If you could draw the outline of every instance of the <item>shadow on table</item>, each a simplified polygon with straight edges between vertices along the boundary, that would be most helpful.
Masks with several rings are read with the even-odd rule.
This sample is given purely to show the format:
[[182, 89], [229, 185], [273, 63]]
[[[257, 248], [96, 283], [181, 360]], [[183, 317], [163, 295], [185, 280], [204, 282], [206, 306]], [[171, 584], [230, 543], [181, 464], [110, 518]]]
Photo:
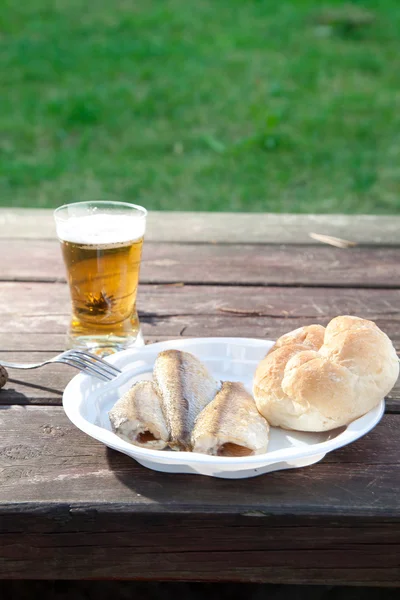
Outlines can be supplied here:
[[[107, 447], [106, 454], [108, 465], [119, 481], [136, 495], [162, 503], [167, 502], [170, 506], [188, 503], [194, 506], [202, 506], [211, 501], [214, 506], [219, 500], [223, 506], [231, 496], [233, 482], [237, 493], [245, 494], [249, 498], [249, 479], [233, 479], [217, 478], [195, 474], [195, 481], [192, 475], [184, 473], [168, 473], [158, 472], [144, 467], [128, 456]], [[266, 501], [280, 502], [283, 492], [290, 498], [300, 494], [298, 489], [302, 489], [302, 494], [308, 497], [310, 471], [313, 467], [309, 467], [305, 475], [302, 469], [292, 470], [290, 479], [285, 476], [286, 471], [279, 471], [252, 478], [251, 493], [252, 503], [259, 500], [260, 506], [264, 506]], [[265, 487], [265, 477], [269, 477], [268, 491]]]
[[[189, 475], [177, 473], [173, 474], [158, 472], [147, 468], [141, 465], [135, 460], [124, 454], [111, 449], [107, 447], [106, 454], [108, 465], [120, 482], [137, 494], [158, 501], [164, 501], [167, 493], [170, 500], [179, 499], [182, 494], [182, 490], [183, 480]], [[204, 481], [210, 480], [210, 477], [196, 476]], [[160, 482], [160, 477], [164, 477], [163, 485]], [[220, 483], [225, 480], [219, 479]]]
[[[28, 395], [17, 390], [12, 387], [9, 387], [9, 384], [16, 384], [19, 386], [23, 386], [27, 388], [39, 390], [53, 394], [60, 397], [60, 402], [62, 397], [63, 392], [57, 389], [16, 379], [10, 378], [7, 383], [7, 387], [4, 388], [4, 394], [0, 393], [0, 405], [4, 406], [7, 405], [31, 405], [35, 403], [30, 398], [28, 392]], [[35, 398], [35, 400], [40, 400], [40, 398]]]
[[28, 397], [24, 394], [15, 390], [14, 388], [7, 388], [4, 393], [0, 391], [0, 407], [4, 409], [7, 408], [11, 408], [15, 405], [28, 405], [29, 401]]
[[[128, 456], [107, 447], [106, 456], [109, 467], [121, 483], [137, 495], [159, 502], [167, 501], [169, 505], [188, 503], [199, 506], [211, 500], [214, 505], [218, 499], [224, 504], [232, 493], [232, 482], [234, 483], [236, 492], [249, 494], [249, 478], [240, 479], [218, 478], [196, 474], [194, 482], [192, 474], [180, 473], [164, 473], [146, 468]], [[292, 469], [290, 479], [285, 474], [286, 470], [278, 471], [252, 478], [251, 493], [252, 501], [260, 500], [260, 505], [264, 506], [268, 495], [268, 500], [279, 502], [284, 492], [289, 498], [302, 495], [303, 499], [309, 497], [309, 479], [311, 475], [312, 465], [306, 469]], [[269, 477], [268, 491], [265, 487], [265, 477]]]

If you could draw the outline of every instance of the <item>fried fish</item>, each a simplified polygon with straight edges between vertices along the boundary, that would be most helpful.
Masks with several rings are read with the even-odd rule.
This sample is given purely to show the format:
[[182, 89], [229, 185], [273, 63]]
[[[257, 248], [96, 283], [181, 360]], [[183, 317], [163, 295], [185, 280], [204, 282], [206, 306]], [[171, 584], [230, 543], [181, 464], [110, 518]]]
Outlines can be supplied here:
[[161, 403], [166, 421], [171, 435], [169, 444], [172, 449], [191, 451], [190, 438], [195, 419], [202, 410], [214, 397], [220, 387], [220, 383], [213, 379], [203, 364], [194, 356], [190, 353], [176, 350], [167, 350], [160, 353], [156, 359], [153, 371], [153, 376], [155, 387], [161, 398]]
[[254, 399], [245, 389], [242, 383], [236, 382], [223, 382], [221, 389], [211, 403], [209, 403], [199, 415], [197, 419], [191, 436], [193, 451], [213, 455], [238, 457], [259, 454], [266, 452], [269, 438], [269, 426], [266, 420], [258, 412]]
[[161, 406], [160, 398], [156, 391], [152, 382], [148, 381], [139, 381], [133, 385], [131, 389], [119, 399], [109, 413], [109, 417], [113, 431], [122, 439], [137, 446], [158, 450], [164, 449], [167, 445], [169, 438], [169, 432]]

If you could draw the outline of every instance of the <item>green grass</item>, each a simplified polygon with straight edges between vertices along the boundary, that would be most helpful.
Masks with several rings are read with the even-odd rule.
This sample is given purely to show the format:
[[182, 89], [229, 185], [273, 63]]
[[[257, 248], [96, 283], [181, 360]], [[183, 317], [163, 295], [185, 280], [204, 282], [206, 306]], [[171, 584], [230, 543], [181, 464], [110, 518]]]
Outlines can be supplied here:
[[[353, 29], [345, 23], [320, 24], [317, 18], [323, 6], [319, 0], [35, 0], [20, 2], [3, 0], [0, 16], [0, 205], [50, 207], [77, 200], [109, 198], [141, 203], [152, 209], [383, 213], [397, 213], [400, 209], [400, 0], [366, 0], [352, 3], [372, 12], [374, 23]], [[346, 3], [332, 0], [326, 6], [338, 10]]]

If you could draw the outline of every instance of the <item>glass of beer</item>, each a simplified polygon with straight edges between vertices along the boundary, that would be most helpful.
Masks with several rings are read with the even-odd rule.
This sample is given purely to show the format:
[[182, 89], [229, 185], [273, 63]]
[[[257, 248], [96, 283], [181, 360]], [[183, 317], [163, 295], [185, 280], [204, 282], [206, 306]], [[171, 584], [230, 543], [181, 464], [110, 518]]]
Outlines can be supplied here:
[[60, 242], [67, 273], [72, 305], [72, 316], [68, 333], [68, 348], [77, 348], [86, 349], [103, 356], [126, 348], [133, 345], [144, 345], [136, 307], [136, 302], [142, 249], [146, 223], [147, 211], [142, 207], [124, 202], [90, 201], [61, 206], [54, 212], [57, 234]]

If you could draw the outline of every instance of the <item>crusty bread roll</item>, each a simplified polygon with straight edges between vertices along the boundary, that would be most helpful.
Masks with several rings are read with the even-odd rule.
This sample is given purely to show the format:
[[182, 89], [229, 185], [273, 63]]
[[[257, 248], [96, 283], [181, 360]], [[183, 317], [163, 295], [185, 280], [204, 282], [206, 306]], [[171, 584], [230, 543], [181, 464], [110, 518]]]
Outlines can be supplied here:
[[346, 425], [369, 411], [379, 403], [392, 388], [399, 374], [399, 361], [389, 337], [379, 329], [374, 322], [350, 316], [339, 316], [331, 321], [326, 328], [316, 325], [299, 328], [281, 337], [258, 366], [254, 378], [253, 392], [259, 412], [274, 426], [303, 431], [325, 431]]

